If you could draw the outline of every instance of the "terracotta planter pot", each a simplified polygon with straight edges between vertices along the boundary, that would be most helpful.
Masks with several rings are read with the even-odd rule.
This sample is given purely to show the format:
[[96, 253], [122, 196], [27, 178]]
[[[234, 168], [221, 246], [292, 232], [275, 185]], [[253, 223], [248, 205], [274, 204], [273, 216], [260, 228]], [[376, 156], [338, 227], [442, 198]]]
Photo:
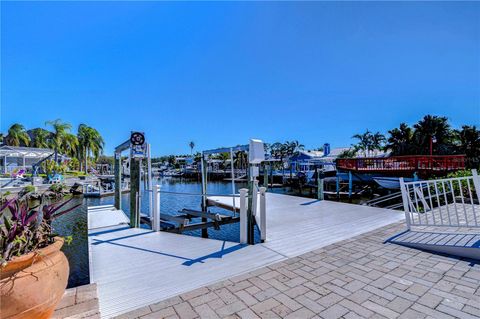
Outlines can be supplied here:
[[69, 272], [68, 260], [60, 249], [65, 241], [61, 238], [56, 238], [54, 243], [44, 248], [26, 255], [14, 258], [3, 268], [1, 268], [0, 279], [0, 310], [1, 318], [32, 318], [45, 319], [51, 316], [64, 293], [67, 283]]

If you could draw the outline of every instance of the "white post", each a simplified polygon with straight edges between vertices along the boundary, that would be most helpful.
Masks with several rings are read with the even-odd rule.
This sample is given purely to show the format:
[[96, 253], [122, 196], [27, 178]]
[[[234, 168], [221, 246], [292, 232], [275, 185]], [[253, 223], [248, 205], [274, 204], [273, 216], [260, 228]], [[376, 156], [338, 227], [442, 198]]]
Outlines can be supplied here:
[[147, 175], [148, 183], [147, 185], [149, 193], [149, 199], [150, 215], [151, 219], [154, 212], [154, 211], [152, 207], [153, 205], [153, 199], [154, 195], [153, 190], [152, 176], [151, 159], [151, 145], [147, 143]]
[[206, 196], [207, 190], [207, 185], [206, 187], [207, 181], [207, 177], [206, 175], [208, 174], [207, 169], [208, 171], [208, 167], [206, 167], [205, 159], [205, 155], [203, 154], [202, 153], [201, 161], [201, 165], [202, 189], [202, 211], [207, 211], [207, 204], [206, 206], [207, 200]]
[[247, 207], [248, 189], [243, 188], [239, 190], [240, 194], [240, 243], [242, 244], [246, 244], [247, 242], [247, 225], [248, 221], [247, 216]]
[[408, 192], [406, 190], [403, 177], [400, 177], [400, 189], [401, 189], [403, 205], [405, 213], [406, 223], [408, 229], [410, 230], [411, 226], [409, 225], [411, 224], [410, 217], [410, 213], [408, 204], [408, 200], [407, 196], [409, 196]]
[[474, 184], [475, 189], [477, 196], [477, 197], [480, 203], [480, 178], [478, 174], [476, 169], [472, 169], [473, 182]]
[[[231, 180], [232, 191], [232, 195], [235, 195], [236, 191], [235, 190], [235, 178], [234, 167], [233, 152], [233, 148], [230, 148], [230, 152], [231, 168], [231, 174], [232, 182]], [[235, 197], [232, 197], [233, 203], [233, 207], [232, 205], [234, 216], [236, 212], [235, 206], [236, 207], [235, 201]]]
[[153, 197], [153, 213], [152, 230], [155, 231], [160, 231], [160, 185], [155, 185], [154, 189], [152, 191], [154, 196]]
[[266, 192], [267, 188], [265, 187], [260, 187], [260, 218], [261, 222], [260, 226], [261, 236], [261, 242], [264, 242], [266, 239]]

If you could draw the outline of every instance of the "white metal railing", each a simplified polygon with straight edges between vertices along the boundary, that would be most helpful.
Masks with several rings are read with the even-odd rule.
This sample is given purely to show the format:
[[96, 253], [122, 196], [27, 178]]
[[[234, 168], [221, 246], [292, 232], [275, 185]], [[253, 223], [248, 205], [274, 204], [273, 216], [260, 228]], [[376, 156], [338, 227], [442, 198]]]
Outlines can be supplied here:
[[407, 226], [436, 226], [459, 227], [480, 227], [480, 181], [476, 170], [472, 170], [472, 176], [409, 182], [404, 182], [403, 178], [400, 178], [402, 197]]
[[[162, 191], [160, 185], [155, 185], [153, 188], [153, 204], [151, 213], [152, 219], [152, 230], [156, 231], [160, 231], [161, 211], [160, 207], [161, 201], [161, 193], [192, 196], [200, 196], [204, 197], [209, 196], [217, 196], [239, 198], [240, 216], [240, 243], [247, 243], [248, 220], [247, 215], [249, 194], [248, 193], [248, 189], [244, 188], [239, 190], [239, 194], [227, 195], [200, 194], [192, 193], [186, 193]], [[266, 240], [266, 187], [258, 187], [258, 182], [254, 184], [252, 198], [252, 214], [256, 219], [257, 225], [259, 226], [262, 242]], [[257, 214], [257, 206], [259, 210], [259, 214]]]

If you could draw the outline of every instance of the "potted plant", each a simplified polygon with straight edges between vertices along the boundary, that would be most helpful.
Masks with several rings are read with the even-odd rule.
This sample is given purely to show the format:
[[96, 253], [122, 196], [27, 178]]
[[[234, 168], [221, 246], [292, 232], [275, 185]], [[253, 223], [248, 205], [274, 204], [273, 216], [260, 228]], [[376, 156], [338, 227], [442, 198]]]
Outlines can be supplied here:
[[0, 207], [0, 311], [2, 318], [49, 318], [63, 295], [67, 284], [69, 269], [68, 261], [65, 256], [60, 250], [64, 242], [63, 238], [56, 236], [52, 227], [53, 220], [75, 209], [78, 205], [67, 209], [63, 209], [72, 199], [60, 203], [31, 207], [27, 199], [18, 197], [7, 201]]

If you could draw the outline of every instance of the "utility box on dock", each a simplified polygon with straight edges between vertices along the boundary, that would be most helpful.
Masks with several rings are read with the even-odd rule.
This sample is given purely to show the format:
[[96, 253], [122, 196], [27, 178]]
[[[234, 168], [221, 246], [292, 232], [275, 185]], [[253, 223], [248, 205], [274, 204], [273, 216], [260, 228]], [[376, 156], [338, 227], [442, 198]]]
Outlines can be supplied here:
[[256, 139], [252, 139], [250, 140], [249, 149], [249, 163], [252, 164], [259, 164], [264, 161], [265, 161], [265, 152], [264, 145], [263, 141]]

